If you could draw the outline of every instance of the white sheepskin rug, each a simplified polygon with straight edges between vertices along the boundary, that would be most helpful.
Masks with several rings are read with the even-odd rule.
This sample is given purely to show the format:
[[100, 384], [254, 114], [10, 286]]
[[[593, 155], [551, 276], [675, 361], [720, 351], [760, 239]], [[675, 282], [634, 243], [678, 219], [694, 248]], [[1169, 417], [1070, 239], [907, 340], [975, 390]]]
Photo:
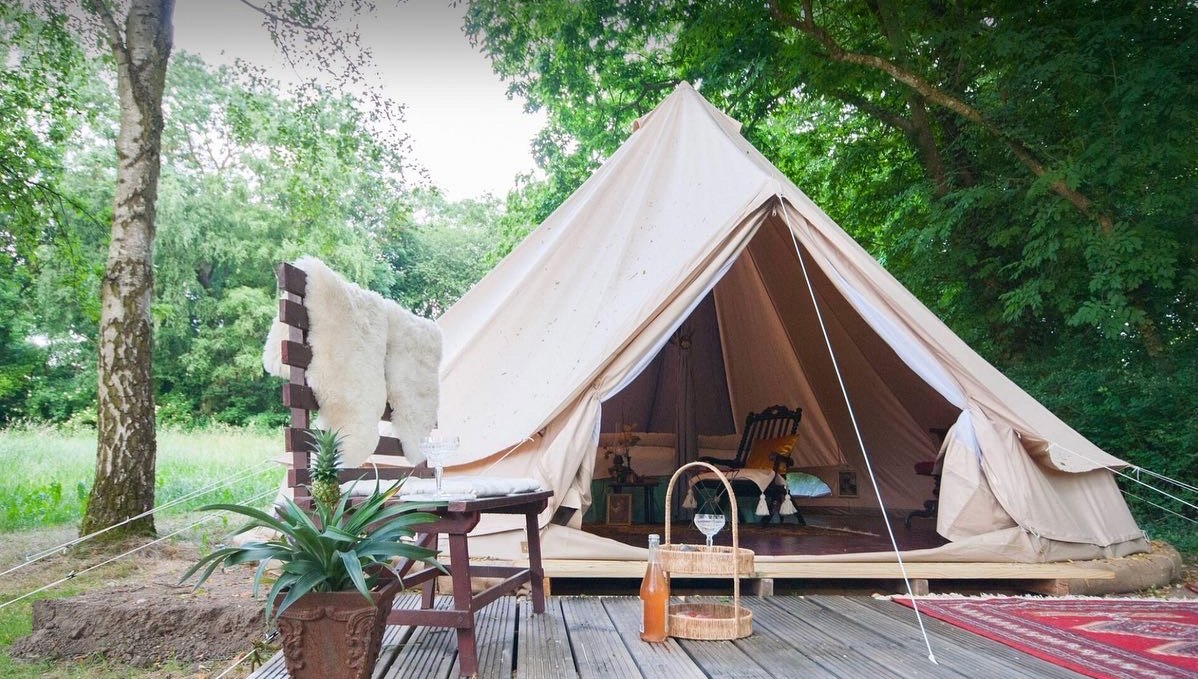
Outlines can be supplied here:
[[[308, 344], [312, 347], [313, 358], [305, 376], [321, 407], [316, 426], [340, 431], [344, 435], [343, 467], [360, 466], [373, 452], [379, 440], [378, 425], [388, 401], [392, 405], [392, 426], [403, 447], [405, 456], [413, 465], [423, 461], [418, 442], [435, 427], [439, 396], [439, 370], [442, 346], [440, 329], [435, 322], [416, 316], [392, 301], [343, 279], [317, 258], [306, 256], [293, 263], [307, 274], [305, 305], [309, 314]], [[281, 342], [287, 337], [287, 328], [276, 318], [266, 340], [262, 362], [269, 373], [287, 379], [287, 367], [281, 362]]]

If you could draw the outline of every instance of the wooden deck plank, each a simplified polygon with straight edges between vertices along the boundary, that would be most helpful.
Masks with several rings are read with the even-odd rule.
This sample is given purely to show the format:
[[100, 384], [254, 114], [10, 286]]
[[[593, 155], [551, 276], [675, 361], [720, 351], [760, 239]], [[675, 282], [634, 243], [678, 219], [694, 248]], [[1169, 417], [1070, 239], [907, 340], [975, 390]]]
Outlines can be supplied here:
[[[844, 616], [859, 625], [891, 639], [914, 656], [926, 657], [927, 649], [910, 609], [912, 624], [908, 625], [856, 602], [860, 597], [836, 596], [812, 596], [811, 602]], [[981, 676], [1001, 676], [1019, 672], [1019, 668], [995, 659], [970, 647], [949, 642], [930, 628], [928, 633], [933, 652], [939, 664], [965, 677]]]
[[[830, 596], [783, 596], [766, 599], [744, 598], [741, 602], [754, 613], [754, 635], [742, 640], [713, 642], [672, 639], [662, 644], [647, 644], [639, 641], [640, 603], [636, 597], [552, 597], [544, 615], [534, 615], [529, 601], [506, 596], [477, 613], [479, 679], [581, 679], [619, 677], [658, 679], [779, 679], [798, 675], [807, 679], [854, 679], [860, 677], [973, 679], [979, 677], [1032, 676], [1050, 679], [1072, 679], [1082, 676], [925, 615], [924, 620], [939, 664], [930, 664], [912, 610], [891, 601], [862, 597]], [[456, 679], [459, 669], [453, 629], [388, 626], [375, 679]], [[250, 676], [254, 679], [288, 679], [280, 652]], [[405, 595], [398, 605], [416, 605], [416, 595]], [[448, 607], [450, 598], [439, 597], [437, 608]]]
[[[987, 676], [1018, 675], [1025, 676], [1075, 678], [1076, 674], [1040, 660], [1020, 652], [1017, 657], [1006, 655], [999, 657], [991, 652], [990, 643], [961, 644], [945, 636], [944, 624], [924, 615], [924, 620], [936, 659], [941, 665], [954, 669], [964, 676]], [[893, 604], [894, 614], [890, 615], [873, 606], [866, 605], [864, 597], [830, 596], [810, 597], [817, 604], [845, 615], [867, 628], [883, 634], [920, 655], [926, 655], [927, 651], [921, 636], [914, 613], [910, 608]], [[978, 642], [990, 642], [979, 636]]]
[[[413, 631], [410, 626], [402, 625], [389, 625], [385, 627], [381, 648], [372, 679], [381, 679], [384, 675], [386, 670], [392, 663], [399, 649]], [[407, 608], [420, 606], [420, 594], [415, 591], [411, 592], [402, 592], [396, 598], [392, 608]]]
[[631, 654], [625, 646], [615, 625], [597, 598], [563, 597], [561, 601], [563, 616], [568, 632], [576, 666], [580, 679], [608, 679], [612, 677], [631, 678], [642, 677]]
[[785, 608], [787, 612], [834, 636], [853, 640], [853, 647], [864, 653], [874, 662], [885, 665], [891, 670], [906, 676], [930, 676], [966, 679], [973, 677], [975, 673], [958, 667], [932, 663], [924, 647], [910, 645], [909, 635], [895, 636], [869, 625], [833, 606], [822, 606], [817, 602], [823, 599], [836, 599], [836, 597], [786, 597], [772, 603]]
[[[394, 657], [389, 666], [383, 668], [381, 674], [375, 673], [381, 679], [406, 679], [412, 677], [435, 679], [449, 677], [449, 671], [456, 659], [457, 651], [456, 632], [453, 628], [416, 626], [405, 643], [398, 647]], [[442, 596], [435, 601], [434, 608], [447, 609], [452, 605], [452, 597]]]
[[790, 634], [785, 630], [775, 630], [757, 619], [755, 614], [752, 635], [735, 641], [736, 646], [753, 658], [758, 665], [775, 677], [801, 676], [805, 679], [837, 679], [841, 675], [822, 665], [804, 652], [802, 648], [796, 648], [790, 644]]
[[[478, 663], [478, 678], [511, 677], [514, 657], [514, 648], [516, 602], [514, 597], [502, 597], [475, 613], [476, 648]], [[456, 677], [460, 675], [459, 655], [451, 667], [449, 677]]]
[[602, 597], [602, 604], [619, 631], [622, 639], [644, 677], [648, 679], [705, 679], [706, 675], [695, 663], [687, 652], [676, 639], [668, 638], [664, 643], [646, 643], [639, 638], [642, 616], [642, 604], [638, 597]]
[[713, 679], [774, 679], [774, 675], [758, 665], [754, 659], [732, 641], [704, 641], [683, 639], [679, 643], [689, 653], [705, 674]]
[[288, 674], [285, 669], [284, 658], [280, 650], [265, 663], [247, 677], [247, 679], [288, 679]]
[[530, 600], [522, 600], [519, 605], [517, 633], [517, 651], [515, 679], [577, 679], [578, 673], [575, 666], [559, 598], [550, 598], [546, 603], [546, 611], [542, 614], [534, 614]]
[[859, 648], [857, 635], [834, 634], [820, 627], [817, 620], [807, 619], [793, 613], [785, 606], [791, 600], [799, 600], [799, 597], [776, 597], [769, 599], [744, 599], [745, 605], [753, 611], [755, 630], [766, 629], [777, 635], [781, 642], [790, 646], [796, 653], [805, 655], [828, 671], [839, 677], [887, 677], [893, 679], [935, 676], [930, 673], [890, 667], [871, 658], [865, 650]]
[[[1011, 675], [1043, 677], [1051, 679], [1075, 679], [1085, 676], [1045, 661], [996, 641], [991, 640], [937, 619], [923, 615], [924, 626], [933, 637], [933, 649], [939, 659], [945, 648], [961, 649], [984, 657], [987, 664], [998, 664], [1007, 668], [1004, 673]], [[918, 626], [911, 608], [891, 601], [869, 597], [849, 597], [849, 602], [855, 607], [872, 611], [910, 630], [909, 634], [918, 635]]]

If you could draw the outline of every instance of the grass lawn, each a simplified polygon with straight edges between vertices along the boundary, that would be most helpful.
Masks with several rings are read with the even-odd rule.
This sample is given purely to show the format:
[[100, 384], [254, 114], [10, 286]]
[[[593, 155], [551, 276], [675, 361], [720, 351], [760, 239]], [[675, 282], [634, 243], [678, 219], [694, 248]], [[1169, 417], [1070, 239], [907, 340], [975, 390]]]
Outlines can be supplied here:
[[[79, 522], [93, 479], [96, 448], [95, 432], [65, 433], [49, 428], [38, 428], [0, 430], [0, 466], [6, 473], [0, 476], [0, 532]], [[227, 429], [214, 429], [188, 432], [166, 430], [158, 432], [158, 443], [155, 496], [157, 505], [161, 506], [217, 483], [237, 477], [233, 483], [165, 509], [163, 516], [178, 515], [205, 503], [242, 501], [277, 486], [281, 477], [279, 466], [264, 464], [283, 449], [279, 434]]]
[[[61, 432], [47, 427], [0, 430], [0, 467], [7, 472], [0, 476], [0, 573], [22, 563], [28, 556], [76, 538], [78, 522], [92, 481], [95, 455], [95, 432]], [[159, 431], [156, 498], [158, 507], [233, 478], [233, 482], [171, 506], [154, 517], [160, 536], [185, 527], [204, 516], [193, 509], [211, 502], [241, 502], [278, 487], [282, 472], [276, 464], [264, 464], [282, 450], [279, 434], [223, 429], [190, 432]], [[0, 609], [0, 678], [60, 677], [64, 679], [135, 677], [139, 679], [194, 676], [195, 668], [173, 664], [146, 670], [98, 659], [29, 663], [13, 661], [7, 651], [13, 640], [30, 632], [32, 601], [39, 598], [63, 597], [137, 576], [139, 563], [136, 555], [92, 570], [32, 597]], [[52, 557], [0, 578], [0, 604], [108, 558], [80, 549]], [[232, 526], [220, 518], [186, 532], [173, 541], [203, 544], [226, 533]], [[219, 673], [227, 663], [212, 663], [202, 673]], [[240, 669], [226, 676], [239, 678], [249, 671]]]

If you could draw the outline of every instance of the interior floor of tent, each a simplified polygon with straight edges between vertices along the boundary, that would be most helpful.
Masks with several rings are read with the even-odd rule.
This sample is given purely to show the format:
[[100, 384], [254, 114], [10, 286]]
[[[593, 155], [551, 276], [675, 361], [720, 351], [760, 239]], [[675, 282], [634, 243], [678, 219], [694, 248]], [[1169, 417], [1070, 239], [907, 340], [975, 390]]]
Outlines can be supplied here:
[[[738, 527], [739, 545], [763, 556], [803, 554], [811, 555], [848, 554], [891, 551], [893, 547], [881, 514], [827, 514], [804, 511], [805, 525], [799, 525], [792, 517], [783, 522], [766, 525], [743, 523]], [[903, 551], [939, 547], [949, 542], [936, 532], [933, 519], [914, 518], [908, 530], [901, 518], [891, 518], [890, 522], [898, 548]], [[587, 532], [638, 547], [646, 546], [649, 533], [664, 534], [664, 525], [640, 523], [617, 525], [606, 523], [584, 523], [582, 527]], [[671, 543], [702, 544], [706, 538], [690, 522], [674, 521], [671, 526]], [[732, 545], [732, 535], [728, 526], [714, 537], [714, 545]]]

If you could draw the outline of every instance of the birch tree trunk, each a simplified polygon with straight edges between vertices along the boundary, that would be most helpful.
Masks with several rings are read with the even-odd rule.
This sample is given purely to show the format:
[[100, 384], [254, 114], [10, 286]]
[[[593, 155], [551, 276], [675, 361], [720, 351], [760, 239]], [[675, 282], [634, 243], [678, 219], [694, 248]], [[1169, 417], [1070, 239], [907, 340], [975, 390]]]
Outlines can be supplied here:
[[[172, 43], [172, 17], [175, 0], [131, 0], [123, 28], [117, 23], [108, 0], [89, 0], [88, 9], [99, 18], [116, 62], [121, 125], [116, 143], [117, 175], [109, 251], [101, 291], [98, 369], [97, 457], [95, 476], [81, 528], [82, 535], [113, 526], [153, 508], [156, 458], [155, 405], [152, 377], [152, 259], [163, 122], [162, 103], [165, 76]], [[155, 533], [153, 515], [147, 515], [110, 532], [110, 536]]]

